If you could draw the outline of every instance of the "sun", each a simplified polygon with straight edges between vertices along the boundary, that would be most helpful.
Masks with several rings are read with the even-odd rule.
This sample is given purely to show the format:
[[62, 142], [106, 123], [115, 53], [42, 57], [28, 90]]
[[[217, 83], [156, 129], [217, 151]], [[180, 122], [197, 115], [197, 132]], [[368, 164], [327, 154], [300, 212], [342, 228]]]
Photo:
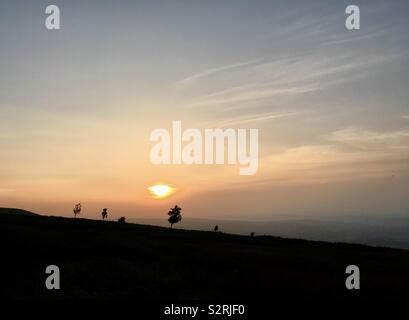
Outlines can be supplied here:
[[174, 188], [168, 185], [162, 184], [157, 184], [159, 185], [155, 185], [148, 187], [148, 189], [155, 199], [163, 199], [169, 196], [174, 192]]

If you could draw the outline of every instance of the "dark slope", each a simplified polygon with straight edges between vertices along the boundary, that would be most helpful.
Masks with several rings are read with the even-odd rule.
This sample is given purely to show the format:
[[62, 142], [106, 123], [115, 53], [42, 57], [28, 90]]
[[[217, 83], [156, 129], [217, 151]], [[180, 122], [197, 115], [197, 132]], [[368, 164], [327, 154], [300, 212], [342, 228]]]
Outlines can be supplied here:
[[[266, 221], [248, 221], [211, 219], [185, 218], [177, 225], [178, 229], [212, 231], [215, 225], [218, 225], [219, 229], [224, 232], [234, 234], [248, 235], [253, 231], [257, 235], [270, 235], [296, 239], [302, 239], [318, 241], [340, 242], [399, 248], [405, 249], [409, 249], [409, 220], [402, 218], [391, 218], [386, 219], [361, 221], [331, 221], [307, 219], [297, 219]], [[169, 223], [166, 219], [160, 219], [136, 218], [129, 221], [138, 223], [162, 226], [168, 227]]]
[[24, 216], [38, 216], [38, 214], [26, 210], [14, 208], [4, 208], [0, 207], [0, 214], [10, 214]]
[[[190, 231], [140, 225], [65, 218], [0, 214], [0, 247], [2, 256], [1, 271], [2, 277], [1, 298], [118, 298], [167, 299], [248, 299], [272, 299], [277, 297], [285, 299], [337, 299], [349, 297], [356, 299], [376, 297], [381, 298], [403, 297], [409, 287], [409, 251], [403, 250], [266, 237], [249, 237], [210, 232]], [[361, 270], [361, 289], [358, 293], [345, 290], [345, 267], [351, 264], [357, 264]], [[61, 291], [47, 291], [44, 286], [46, 265], [57, 264], [61, 270]]]

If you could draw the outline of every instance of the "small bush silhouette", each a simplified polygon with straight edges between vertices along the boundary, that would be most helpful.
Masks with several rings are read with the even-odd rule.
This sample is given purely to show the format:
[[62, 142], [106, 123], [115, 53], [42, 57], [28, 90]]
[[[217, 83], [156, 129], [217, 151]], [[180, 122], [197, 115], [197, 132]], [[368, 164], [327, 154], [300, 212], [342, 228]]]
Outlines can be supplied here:
[[126, 218], [125, 217], [121, 217], [118, 219], [118, 223], [126, 223]]
[[216, 233], [219, 229], [218, 225], [217, 224], [214, 228], [214, 230]]
[[173, 225], [173, 224], [177, 223], [182, 220], [181, 211], [182, 209], [176, 205], [175, 206], [175, 207], [170, 209], [170, 210], [168, 213], [169, 216], [168, 221], [171, 225], [171, 229]]
[[255, 233], [253, 232], [251, 232], [250, 236], [253, 237], [255, 236]]
[[102, 212], [101, 211], [102, 218], [103, 220], [107, 218], [108, 216], [107, 208], [104, 208]]
[[81, 212], [81, 208], [82, 209], [81, 203], [79, 203], [75, 205], [73, 209], [74, 216], [77, 217], [77, 214], [78, 216]]

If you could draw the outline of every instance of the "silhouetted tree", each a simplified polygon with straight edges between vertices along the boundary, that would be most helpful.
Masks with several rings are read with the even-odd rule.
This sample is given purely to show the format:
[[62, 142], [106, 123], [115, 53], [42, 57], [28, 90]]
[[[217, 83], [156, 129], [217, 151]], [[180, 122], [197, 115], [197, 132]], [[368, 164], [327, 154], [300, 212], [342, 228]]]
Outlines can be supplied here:
[[75, 217], [80, 214], [82, 208], [81, 203], [79, 203], [75, 205], [73, 209], [74, 215]]
[[214, 228], [214, 231], [217, 232], [219, 228], [217, 224]]
[[126, 223], [126, 218], [125, 217], [121, 217], [118, 219], [118, 223]]
[[254, 237], [255, 233], [253, 232], [251, 232], [250, 236], [253, 237]]
[[173, 225], [173, 224], [177, 223], [182, 220], [181, 211], [182, 209], [176, 205], [175, 206], [175, 207], [170, 209], [170, 210], [168, 213], [169, 216], [168, 221], [171, 225], [171, 229]]
[[103, 220], [107, 218], [108, 216], [107, 208], [104, 208], [102, 212], [101, 211], [102, 218]]

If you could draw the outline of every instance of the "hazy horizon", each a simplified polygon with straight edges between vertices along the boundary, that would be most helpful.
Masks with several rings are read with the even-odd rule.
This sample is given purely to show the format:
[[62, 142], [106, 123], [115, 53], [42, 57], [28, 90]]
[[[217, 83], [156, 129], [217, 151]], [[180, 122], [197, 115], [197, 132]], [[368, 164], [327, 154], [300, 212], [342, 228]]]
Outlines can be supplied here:
[[[78, 202], [83, 203], [83, 217], [97, 218], [105, 206], [113, 216], [165, 218], [168, 208], [178, 203], [184, 217], [256, 221], [282, 219], [353, 220], [358, 218], [366, 220], [409, 216], [409, 26], [407, 1], [359, 1], [361, 12], [361, 30], [348, 31], [345, 27], [345, 8], [350, 1], [264, 1], [206, 2], [172, 1], [54, 1], [61, 9], [61, 30], [51, 31], [44, 27], [46, 1], [21, 1], [0, 2], [0, 38], [2, 45], [0, 58], [0, 207], [17, 207], [40, 213], [72, 216], [72, 206]], [[183, 128], [259, 128], [259, 171], [253, 176], [239, 176], [236, 167], [224, 165], [153, 165], [149, 160], [151, 131], [157, 128], [171, 128], [173, 120], [181, 120]], [[146, 188], [157, 183], [170, 184], [176, 192], [162, 200], [154, 199]]]

